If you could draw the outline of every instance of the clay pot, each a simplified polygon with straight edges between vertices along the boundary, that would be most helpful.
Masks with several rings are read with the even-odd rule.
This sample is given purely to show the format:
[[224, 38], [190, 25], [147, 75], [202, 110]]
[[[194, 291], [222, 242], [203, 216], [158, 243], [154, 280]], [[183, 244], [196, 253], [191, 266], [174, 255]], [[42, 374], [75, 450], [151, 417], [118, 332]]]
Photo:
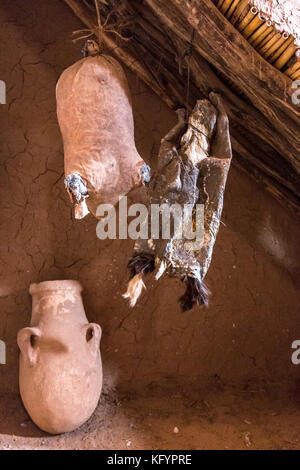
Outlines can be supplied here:
[[19, 379], [21, 396], [25, 407], [32, 419], [39, 428], [52, 434], [57, 434], [71, 431], [83, 424], [92, 414], [96, 407], [100, 396], [102, 385], [102, 367], [99, 346], [101, 335], [101, 329], [99, 325], [87, 322], [81, 295], [82, 288], [79, 282], [71, 280], [49, 281], [30, 285], [30, 292], [32, 299], [32, 315], [30, 327], [20, 330], [18, 334], [18, 344], [21, 351]]

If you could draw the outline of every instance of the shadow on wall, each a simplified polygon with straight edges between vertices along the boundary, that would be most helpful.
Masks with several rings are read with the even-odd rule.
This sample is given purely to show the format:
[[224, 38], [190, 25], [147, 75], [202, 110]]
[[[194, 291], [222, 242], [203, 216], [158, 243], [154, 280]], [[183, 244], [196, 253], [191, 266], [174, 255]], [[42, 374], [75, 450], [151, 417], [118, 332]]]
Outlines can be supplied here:
[[276, 200], [257, 184], [242, 172], [233, 167], [229, 175], [227, 190], [225, 194], [225, 201], [223, 217], [224, 222], [234, 231], [242, 235], [253, 248], [256, 251], [266, 254], [269, 261], [284, 271], [298, 289], [300, 281], [300, 250], [299, 243], [296, 241], [300, 239], [300, 222], [298, 217], [289, 210], [280, 205]]

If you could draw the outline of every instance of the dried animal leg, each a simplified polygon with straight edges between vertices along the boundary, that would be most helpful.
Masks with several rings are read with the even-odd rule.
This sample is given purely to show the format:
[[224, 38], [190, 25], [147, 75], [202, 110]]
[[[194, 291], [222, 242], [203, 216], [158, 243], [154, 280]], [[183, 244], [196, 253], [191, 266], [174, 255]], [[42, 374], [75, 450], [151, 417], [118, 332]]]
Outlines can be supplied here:
[[[180, 299], [182, 310], [190, 309], [194, 304], [207, 305], [209, 292], [204, 283], [204, 279], [210, 264], [214, 245], [219, 226], [223, 203], [223, 197], [227, 175], [232, 156], [228, 119], [219, 94], [211, 93], [208, 100], [199, 100], [191, 114], [186, 125], [180, 111], [179, 122], [162, 140], [158, 160], [158, 167], [148, 186], [149, 201], [151, 208], [153, 204], [160, 206], [164, 205], [168, 207], [173, 222], [172, 232], [167, 240], [162, 236], [163, 226], [158, 237], [153, 237], [149, 240], [138, 240], [135, 245], [135, 252], [129, 263], [132, 273], [132, 278], [137, 275], [136, 282], [142, 282], [142, 275], [157, 268], [156, 279], [165, 273], [172, 277], [179, 277], [186, 285], [186, 292]], [[198, 204], [204, 205], [204, 236], [201, 244], [191, 246], [188, 235], [190, 221], [183, 217], [183, 236], [178, 237], [175, 229], [178, 206], [183, 214], [186, 207], [192, 208], [193, 221], [197, 221], [195, 214]], [[137, 299], [137, 290], [134, 285], [134, 304]], [[131, 297], [128, 289], [127, 297]]]

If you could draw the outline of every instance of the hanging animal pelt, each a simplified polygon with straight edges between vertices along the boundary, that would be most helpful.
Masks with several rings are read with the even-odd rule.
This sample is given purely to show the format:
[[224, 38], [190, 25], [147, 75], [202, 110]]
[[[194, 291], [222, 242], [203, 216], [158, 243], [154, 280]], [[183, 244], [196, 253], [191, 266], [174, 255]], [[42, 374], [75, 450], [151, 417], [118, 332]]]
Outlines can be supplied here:
[[128, 84], [122, 67], [113, 57], [99, 53], [99, 48], [96, 42], [89, 40], [84, 49], [84, 57], [68, 68], [63, 72], [58, 81], [56, 90], [57, 104], [57, 114], [64, 145], [65, 185], [72, 201], [75, 205], [75, 218], [82, 218], [90, 211], [95, 215], [99, 204], [103, 203], [116, 204], [121, 196], [126, 195], [131, 189], [142, 184], [144, 171], [143, 167], [144, 162], [137, 151], [134, 139], [134, 126], [130, 94]]
[[[163, 274], [180, 278], [186, 287], [186, 292], [179, 300], [183, 311], [191, 309], [195, 304], [207, 306], [210, 293], [204, 282], [212, 257], [213, 248], [219, 228], [223, 204], [224, 190], [232, 156], [228, 119], [220, 95], [211, 92], [208, 100], [199, 100], [188, 119], [185, 118], [185, 110], [178, 110], [178, 123], [162, 140], [158, 158], [157, 168], [148, 186], [149, 206], [156, 204], [168, 204], [171, 215], [175, 202], [183, 209], [187, 205], [192, 209], [193, 225], [195, 221], [196, 205], [200, 205], [204, 208], [203, 227], [203, 238], [196, 250], [194, 245], [187, 245], [185, 236], [177, 238], [173, 229], [169, 239], [160, 238], [147, 240], [139, 239], [135, 245], [134, 253], [128, 264], [131, 272], [127, 292], [123, 296], [130, 299], [130, 306], [134, 306], [144, 287], [143, 275], [156, 270], [156, 280]], [[190, 228], [184, 226], [188, 221], [183, 220], [183, 233], [191, 233]]]

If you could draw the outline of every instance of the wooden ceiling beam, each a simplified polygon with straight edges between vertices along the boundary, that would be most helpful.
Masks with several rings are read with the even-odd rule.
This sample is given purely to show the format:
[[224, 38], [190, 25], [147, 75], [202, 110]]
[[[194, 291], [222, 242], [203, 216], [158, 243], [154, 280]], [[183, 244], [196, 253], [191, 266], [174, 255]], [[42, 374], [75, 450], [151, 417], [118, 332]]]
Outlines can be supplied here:
[[278, 71], [256, 52], [243, 36], [234, 28], [210, 0], [144, 0], [162, 22], [184, 41], [192, 43], [193, 47], [210, 63], [224, 74], [230, 80], [242, 90], [252, 103], [269, 121], [271, 126], [281, 135], [285, 142], [286, 152], [292, 165], [300, 172], [300, 111], [293, 103], [291, 97], [293, 92], [290, 79]]

